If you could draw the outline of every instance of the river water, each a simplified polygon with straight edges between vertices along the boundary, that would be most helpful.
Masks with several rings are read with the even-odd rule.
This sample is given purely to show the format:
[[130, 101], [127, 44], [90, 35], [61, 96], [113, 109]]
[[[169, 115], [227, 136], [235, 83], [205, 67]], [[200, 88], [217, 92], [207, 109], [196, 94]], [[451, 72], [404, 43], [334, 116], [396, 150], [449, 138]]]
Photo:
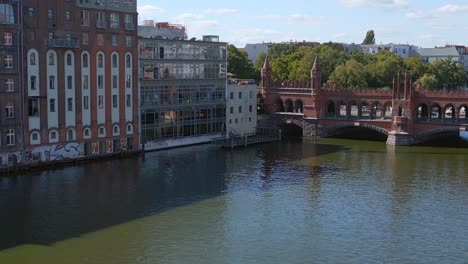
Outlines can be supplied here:
[[225, 150], [210, 146], [199, 146], [149, 153], [144, 161], [139, 158], [99, 162], [13, 178], [0, 178], [0, 263], [61, 263], [123, 263], [373, 263], [468, 263], [468, 148], [390, 147], [381, 142], [322, 139], [274, 143], [233, 150]]

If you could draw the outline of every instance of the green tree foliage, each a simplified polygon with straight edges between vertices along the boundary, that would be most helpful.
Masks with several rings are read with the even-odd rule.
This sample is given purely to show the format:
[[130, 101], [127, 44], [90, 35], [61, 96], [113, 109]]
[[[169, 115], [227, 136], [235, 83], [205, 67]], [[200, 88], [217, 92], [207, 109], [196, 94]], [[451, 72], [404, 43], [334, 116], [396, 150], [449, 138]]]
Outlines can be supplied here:
[[342, 87], [350, 88], [350, 89], [362, 87], [367, 87], [367, 73], [364, 65], [352, 59], [345, 63], [338, 66], [331, 75], [330, 79], [338, 84]]
[[372, 87], [392, 87], [394, 77], [397, 76], [398, 72], [403, 66], [403, 60], [398, 56], [388, 51], [382, 51], [376, 54], [376, 62], [367, 65], [366, 69], [369, 74], [368, 84]]
[[260, 52], [257, 56], [256, 60], [253, 62], [253, 66], [254, 70], [260, 72], [264, 64], [266, 57], [266, 53], [264, 52]]
[[375, 35], [374, 30], [369, 30], [366, 34], [366, 35], [365, 39], [364, 39], [362, 44], [364, 45], [368, 45], [375, 44]]
[[269, 46], [268, 53], [270, 59], [272, 59], [284, 57], [292, 54], [298, 51], [298, 49], [297, 45], [293, 44], [287, 44], [279, 43], [277, 44], [273, 44]]
[[419, 81], [423, 87], [432, 90], [438, 89], [439, 85], [439, 81], [438, 81], [436, 76], [428, 73], [425, 73], [419, 80]]
[[429, 67], [429, 74], [433, 75], [438, 82], [438, 87], [435, 89], [454, 90], [467, 84], [467, 73], [464, 69], [463, 65], [458, 62], [450, 60], [435, 60]]
[[234, 45], [228, 45], [228, 72], [236, 75], [237, 78], [248, 79], [256, 77], [252, 65], [249, 61], [247, 53], [239, 51]]
[[407, 70], [409, 75], [413, 81], [415, 81], [419, 79], [428, 71], [429, 67], [429, 65], [425, 63], [424, 62], [420, 57], [411, 57], [404, 59], [403, 64], [404, 62], [404, 69]]
[[329, 42], [324, 43], [321, 45], [324, 45], [334, 49], [338, 51], [345, 51], [345, 46], [344, 48], [343, 44], [329, 41]]

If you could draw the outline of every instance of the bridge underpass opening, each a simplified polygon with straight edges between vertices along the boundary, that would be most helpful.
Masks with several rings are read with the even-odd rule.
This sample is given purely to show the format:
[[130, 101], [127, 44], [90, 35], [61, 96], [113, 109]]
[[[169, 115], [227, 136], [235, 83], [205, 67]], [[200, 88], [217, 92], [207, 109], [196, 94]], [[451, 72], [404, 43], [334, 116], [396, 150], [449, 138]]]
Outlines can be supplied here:
[[300, 127], [294, 124], [283, 124], [278, 127], [281, 129], [281, 137], [284, 139], [293, 139], [302, 138], [303, 136], [303, 129]]
[[337, 129], [331, 136], [328, 137], [332, 138], [345, 139], [358, 140], [377, 141], [382, 142], [386, 142], [387, 138], [387, 135], [369, 128], [353, 126], [349, 126], [351, 127], [346, 127]]
[[437, 147], [460, 148], [468, 148], [468, 132], [449, 131], [451, 132], [442, 132], [432, 135], [427, 139], [421, 143], [417, 144], [418, 146]]

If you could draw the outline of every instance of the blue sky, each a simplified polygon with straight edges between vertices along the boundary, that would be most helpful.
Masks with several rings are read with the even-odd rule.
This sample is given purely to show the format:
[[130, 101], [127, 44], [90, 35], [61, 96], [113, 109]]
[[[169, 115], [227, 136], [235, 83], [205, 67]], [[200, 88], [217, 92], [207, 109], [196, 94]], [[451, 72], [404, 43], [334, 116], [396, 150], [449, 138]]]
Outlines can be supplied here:
[[324, 42], [328, 41], [352, 43], [361, 43], [367, 30], [372, 29], [376, 32], [376, 43], [407, 43], [423, 47], [430, 47], [448, 44], [460, 44], [468, 46], [468, 0], [239, 0], [231, 1], [197, 0], [162, 1], [148, 0], [138, 0], [139, 20], [152, 19], [158, 22], [180, 23], [187, 27], [189, 36], [199, 38], [203, 35], [219, 35], [222, 41], [228, 42], [240, 47], [244, 47], [246, 43], [277, 42], [288, 41], [313, 41]]

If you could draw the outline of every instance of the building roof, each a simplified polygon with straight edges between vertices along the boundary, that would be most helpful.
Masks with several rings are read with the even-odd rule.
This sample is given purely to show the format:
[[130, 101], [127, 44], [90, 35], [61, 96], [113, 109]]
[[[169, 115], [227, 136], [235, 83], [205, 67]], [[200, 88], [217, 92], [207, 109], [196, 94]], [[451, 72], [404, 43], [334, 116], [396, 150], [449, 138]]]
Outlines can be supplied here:
[[447, 48], [423, 48], [415, 50], [415, 51], [419, 56], [426, 57], [448, 57], [450, 56], [452, 57], [461, 56], [455, 47], [449, 47]]

